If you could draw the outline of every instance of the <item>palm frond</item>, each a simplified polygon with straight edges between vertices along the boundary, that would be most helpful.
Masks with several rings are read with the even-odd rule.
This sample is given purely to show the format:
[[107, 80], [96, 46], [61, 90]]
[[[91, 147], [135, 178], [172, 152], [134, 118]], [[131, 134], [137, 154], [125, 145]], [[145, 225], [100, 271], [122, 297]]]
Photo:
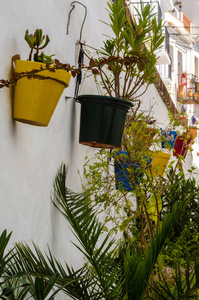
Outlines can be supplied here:
[[153, 286], [151, 286], [151, 287], [155, 294], [160, 298], [157, 299], [172, 299], [176, 300], [187, 299], [198, 299], [199, 291], [199, 282], [197, 282], [197, 278], [199, 275], [199, 263], [198, 259], [195, 259], [195, 262], [191, 269], [188, 260], [184, 269], [182, 270], [180, 265], [178, 263], [176, 266], [173, 274], [172, 275], [172, 281], [171, 279], [172, 284], [168, 284], [164, 274], [162, 272], [161, 276], [163, 279], [162, 283], [161, 281], [153, 282]]
[[63, 291], [73, 299], [91, 300], [92, 299], [102, 299], [102, 294], [104, 299], [122, 299], [121, 295], [121, 291], [123, 284], [123, 279], [121, 275], [120, 262], [115, 259], [115, 250], [114, 242], [109, 233], [102, 239], [101, 237], [103, 226], [97, 219], [95, 207], [91, 203], [89, 196], [84, 194], [76, 194], [72, 192], [65, 187], [66, 169], [64, 164], [57, 173], [54, 184], [54, 204], [69, 222], [76, 237], [79, 244], [75, 245], [86, 257], [90, 264], [75, 271], [67, 265], [63, 266], [53, 256], [49, 249], [48, 254], [43, 254], [39, 248], [33, 242], [33, 251], [27, 244], [21, 243], [16, 244], [16, 251], [15, 256], [6, 271], [8, 276], [22, 276], [27, 275], [26, 279], [30, 276], [46, 278], [50, 279], [52, 276], [56, 275], [55, 282], [56, 286], [62, 287]]
[[136, 253], [131, 253], [128, 249], [124, 257], [124, 266], [127, 291], [129, 299], [137, 299], [137, 300], [141, 299], [145, 291], [148, 284], [149, 278], [152, 272], [157, 259], [159, 254], [170, 231], [176, 219], [177, 215], [178, 208], [176, 204], [173, 209], [172, 213], [166, 216], [162, 223], [161, 229], [157, 232], [155, 236], [151, 241], [148, 246], [148, 248], [143, 255]]
[[66, 169], [65, 165], [62, 165], [58, 172], [54, 182], [54, 204], [64, 216], [70, 224], [72, 228], [72, 230], [80, 245], [75, 244], [78, 249], [85, 255], [94, 270], [95, 278], [94, 278], [96, 287], [98, 292], [101, 291], [106, 299], [118, 299], [121, 292], [122, 285], [120, 265], [115, 263], [115, 256], [116, 246], [114, 246], [115, 241], [108, 232], [102, 241], [102, 232], [103, 226], [97, 218], [96, 209], [89, 196], [84, 193], [80, 194], [77, 194], [71, 191], [65, 186], [66, 176]]
[[[181, 204], [176, 203], [172, 208], [172, 212], [164, 216], [160, 229], [156, 233], [153, 239], [151, 239], [143, 255], [136, 253], [130, 249], [123, 251], [123, 255], [116, 256], [117, 250], [115, 242], [110, 233], [102, 235], [103, 226], [97, 217], [96, 207], [92, 202], [88, 194], [82, 193], [78, 194], [71, 191], [65, 186], [66, 176], [66, 168], [63, 164], [55, 177], [54, 186], [54, 195], [53, 202], [56, 208], [59, 210], [69, 223], [77, 241], [75, 245], [85, 256], [89, 263], [76, 271], [67, 265], [63, 266], [60, 262], [55, 259], [49, 249], [47, 254], [43, 254], [39, 248], [33, 242], [33, 250], [26, 244], [20, 243], [16, 244], [15, 255], [6, 271], [7, 275], [15, 277], [21, 276], [25, 276], [26, 282], [31, 282], [32, 276], [50, 280], [53, 278], [52, 283], [72, 298], [72, 299], [93, 300], [103, 299], [110, 300], [142, 299], [146, 290], [150, 276], [152, 272], [158, 256], [171, 229], [182, 211], [188, 203], [189, 199], [185, 199]], [[191, 283], [190, 279], [187, 274], [186, 280]], [[199, 275], [197, 275], [196, 282], [199, 282]], [[179, 273], [177, 278], [179, 283]], [[164, 287], [165, 291], [168, 288]]]
[[[24, 276], [25, 278], [24, 282], [29, 283], [29, 287], [31, 287], [31, 276], [36, 277], [41, 277], [50, 280], [52, 277], [55, 285], [73, 299], [83, 299], [87, 300], [91, 298], [88, 291], [90, 284], [90, 280], [87, 275], [87, 271], [84, 267], [76, 271], [75, 271], [66, 264], [64, 268], [59, 261], [56, 261], [49, 249], [49, 253], [44, 256], [40, 249], [33, 242], [34, 250], [32, 250], [27, 244], [19, 243], [16, 246], [16, 254], [12, 262], [6, 270], [8, 276], [13, 277], [19, 277]], [[28, 288], [28, 286], [25, 287]]]

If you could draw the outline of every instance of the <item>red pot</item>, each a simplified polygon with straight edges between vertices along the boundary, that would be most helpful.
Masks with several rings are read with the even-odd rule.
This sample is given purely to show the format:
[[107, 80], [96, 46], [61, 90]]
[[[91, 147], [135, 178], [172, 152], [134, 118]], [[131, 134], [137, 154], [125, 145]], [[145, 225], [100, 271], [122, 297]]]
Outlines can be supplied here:
[[184, 136], [178, 136], [175, 142], [175, 144], [173, 150], [173, 154], [174, 156], [178, 156], [180, 155], [184, 157], [191, 143], [191, 138], [187, 140], [186, 140]]

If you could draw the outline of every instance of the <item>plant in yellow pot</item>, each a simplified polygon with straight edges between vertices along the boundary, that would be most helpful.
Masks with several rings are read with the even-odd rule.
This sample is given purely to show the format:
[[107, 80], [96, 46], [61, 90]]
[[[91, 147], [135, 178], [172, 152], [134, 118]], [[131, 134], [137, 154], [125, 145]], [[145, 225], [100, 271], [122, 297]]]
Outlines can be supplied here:
[[[21, 57], [16, 56], [14, 60], [15, 65], [14, 76], [19, 79], [15, 87], [14, 98], [14, 103], [13, 118], [18, 121], [38, 126], [48, 126], [49, 123], [57, 104], [64, 90], [69, 84], [71, 76], [71, 73], [63, 69], [56, 69], [56, 64], [60, 61], [53, 60], [51, 56], [46, 56], [42, 51], [39, 56], [39, 50], [41, 50], [47, 46], [50, 40], [47, 34], [43, 36], [41, 29], [36, 29], [34, 35], [30, 34], [27, 29], [25, 36], [25, 39], [31, 49], [28, 61], [18, 59]], [[31, 61], [34, 49], [35, 50], [34, 61]]]
[[158, 151], [153, 153], [152, 163], [151, 165], [152, 175], [157, 176], [163, 176], [165, 169], [171, 156], [171, 154]]

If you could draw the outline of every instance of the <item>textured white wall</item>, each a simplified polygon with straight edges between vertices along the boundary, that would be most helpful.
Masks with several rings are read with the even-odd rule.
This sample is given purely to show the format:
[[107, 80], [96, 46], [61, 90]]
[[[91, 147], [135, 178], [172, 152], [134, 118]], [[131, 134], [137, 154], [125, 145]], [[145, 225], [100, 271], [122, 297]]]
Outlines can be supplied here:
[[[92, 155], [94, 150], [78, 144], [80, 104], [75, 103], [73, 99], [75, 79], [72, 79], [69, 88], [64, 91], [48, 127], [44, 128], [29, 125], [13, 121], [12, 116], [12, 89], [0, 89], [0, 135], [1, 139], [0, 154], [0, 209], [1, 213], [0, 226], [0, 233], [5, 229], [13, 232], [11, 242], [24, 240], [29, 243], [33, 239], [42, 249], [46, 249], [47, 242], [54, 253], [60, 259], [69, 258], [70, 263], [75, 266], [78, 264], [74, 248], [70, 242], [72, 236], [66, 225], [65, 221], [52, 206], [50, 198], [53, 180], [59, 166], [63, 162], [68, 165], [67, 186], [76, 191], [81, 191], [81, 184], [78, 173], [79, 168], [81, 175], [85, 155]], [[11, 59], [13, 55], [20, 54], [22, 59], [27, 60], [30, 49], [24, 39], [26, 28], [32, 34], [36, 28], [42, 28], [44, 34], [48, 34], [51, 40], [44, 52], [48, 55], [55, 54], [58, 59], [63, 62], [68, 62], [73, 66], [77, 60], [77, 50], [76, 42], [79, 38], [79, 32], [84, 15], [84, 8], [77, 3], [71, 15], [69, 35], [66, 35], [66, 30], [71, 1], [58, 1], [22, 0], [15, 2], [8, 0], [0, 2], [1, 38], [0, 56], [1, 60], [0, 78], [8, 79], [11, 75]], [[83, 33], [83, 40], [97, 47], [103, 38], [101, 34], [101, 25], [98, 19], [103, 19], [105, 12], [105, 1], [100, 1], [100, 5], [96, 12], [98, 0], [81, 2], [88, 7], [88, 14]], [[89, 93], [89, 79], [85, 90]]]

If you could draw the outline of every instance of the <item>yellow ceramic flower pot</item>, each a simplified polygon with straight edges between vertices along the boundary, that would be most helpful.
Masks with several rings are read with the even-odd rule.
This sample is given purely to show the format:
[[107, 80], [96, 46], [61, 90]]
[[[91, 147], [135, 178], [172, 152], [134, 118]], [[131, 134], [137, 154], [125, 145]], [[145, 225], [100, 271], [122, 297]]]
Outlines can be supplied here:
[[165, 169], [171, 156], [171, 154], [161, 152], [157, 152], [153, 158], [152, 159], [151, 170], [152, 168], [152, 174], [156, 176], [163, 176]]
[[[15, 120], [33, 125], [42, 126], [48, 126], [49, 123], [57, 104], [64, 90], [69, 84], [71, 76], [70, 72], [63, 70], [57, 70], [54, 72], [50, 72], [49, 70], [45, 70], [38, 73], [36, 73], [48, 79], [41, 79], [35, 78], [27, 79], [27, 77], [18, 80], [17, 84], [15, 88], [14, 99], [14, 104], [13, 117]], [[34, 70], [34, 69], [38, 70], [42, 67], [45, 68], [45, 64], [37, 62], [25, 61], [21, 60], [17, 60], [16, 63], [15, 72], [19, 73]]]

